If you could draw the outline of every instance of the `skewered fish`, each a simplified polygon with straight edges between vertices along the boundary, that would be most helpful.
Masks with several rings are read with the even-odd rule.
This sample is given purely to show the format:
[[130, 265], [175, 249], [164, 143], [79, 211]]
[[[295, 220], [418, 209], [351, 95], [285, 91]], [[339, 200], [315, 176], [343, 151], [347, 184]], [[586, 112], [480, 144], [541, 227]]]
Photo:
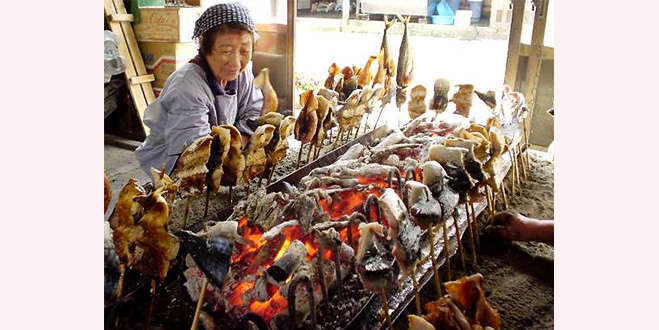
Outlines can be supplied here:
[[430, 190], [434, 198], [438, 201], [441, 206], [442, 216], [442, 220], [448, 220], [452, 215], [459, 201], [459, 197], [457, 193], [450, 188], [447, 183], [448, 181], [446, 172], [442, 166], [436, 161], [427, 161], [422, 166], [423, 182]]
[[383, 62], [386, 68], [386, 76], [393, 76], [396, 69], [392, 66], [389, 66], [389, 64], [393, 64], [393, 59], [391, 56], [387, 40], [387, 32], [390, 27], [396, 22], [395, 16], [392, 20], [388, 20], [387, 15], [384, 15], [384, 26], [385, 24], [382, 41], [380, 49], [383, 55]]
[[328, 70], [329, 75], [326, 79], [324, 83], [324, 88], [331, 90], [334, 90], [334, 88], [337, 82], [336, 79], [337, 74], [340, 72], [340, 69], [336, 63], [332, 63]]
[[400, 88], [404, 88], [408, 87], [411, 83], [413, 78], [413, 65], [414, 67], [413, 51], [411, 46], [409, 42], [408, 31], [408, 26], [411, 16], [404, 18], [397, 14], [399, 20], [404, 24], [404, 31], [399, 52], [399, 56], [396, 80], [397, 84]]
[[211, 147], [211, 156], [207, 165], [209, 171], [207, 187], [210, 191], [217, 192], [220, 187], [222, 177], [224, 173], [223, 166], [229, 152], [231, 141], [231, 132], [229, 129], [218, 126], [212, 126], [211, 131], [212, 140]]
[[376, 73], [374, 77], [372, 86], [374, 87], [375, 85], [380, 84], [384, 84], [384, 80], [386, 75], [386, 71], [384, 57], [384, 51], [382, 50], [381, 49], [377, 56], [378, 67]]
[[431, 110], [435, 110], [438, 114], [444, 112], [449, 102], [447, 93], [448, 94], [450, 87], [450, 83], [448, 79], [444, 78], [439, 78], [435, 80], [434, 87], [434, 95], [429, 107]]
[[245, 181], [249, 181], [254, 178], [259, 176], [265, 169], [267, 161], [265, 152], [265, 148], [272, 138], [275, 130], [275, 126], [268, 124], [257, 127], [252, 136], [245, 152], [245, 169], [243, 173], [243, 177]]
[[427, 229], [437, 224], [442, 218], [442, 211], [440, 203], [433, 197], [429, 188], [423, 183], [416, 181], [409, 181], [405, 183], [405, 191], [409, 192], [407, 204], [411, 215], [414, 222], [422, 228]]
[[411, 273], [414, 266], [421, 257], [421, 228], [413, 223], [408, 216], [408, 212], [403, 202], [391, 188], [387, 188], [384, 193], [379, 199], [383, 215], [387, 221], [389, 229], [388, 236], [395, 243], [392, 252], [401, 269], [403, 279]]
[[231, 139], [230, 140], [229, 150], [226, 158], [222, 166], [223, 170], [223, 174], [221, 178], [221, 186], [237, 186], [241, 181], [243, 176], [243, 172], [245, 168], [245, 158], [242, 152], [242, 138], [240, 133], [233, 125], [221, 125], [219, 126], [229, 130]]
[[165, 190], [161, 188], [154, 191], [148, 195], [139, 196], [134, 199], [144, 207], [145, 212], [138, 223], [144, 232], [137, 240], [137, 245], [135, 255], [139, 256], [139, 260], [135, 263], [135, 268], [143, 274], [158, 279], [162, 284], [170, 267], [170, 262], [176, 257], [179, 247], [178, 239], [167, 231], [166, 227], [169, 215], [169, 209], [167, 203], [162, 195]]
[[206, 184], [206, 176], [209, 171], [206, 165], [210, 157], [212, 137], [209, 134], [200, 138], [195, 141], [183, 151], [178, 160], [172, 176], [176, 180], [180, 180], [180, 185], [179, 189], [183, 197], [199, 194], [203, 192]]
[[408, 317], [409, 326], [408, 330], [435, 330], [435, 327], [429, 322], [422, 317], [420, 317], [416, 315], [410, 314]]
[[454, 301], [465, 311], [465, 316], [469, 319], [470, 323], [479, 325], [482, 327], [491, 327], [498, 330], [501, 326], [500, 316], [496, 310], [492, 308], [485, 298], [485, 289], [483, 283], [483, 276], [478, 273], [467, 277], [464, 277], [456, 281], [448, 282], [444, 283], [445, 288]]
[[496, 101], [496, 95], [494, 91], [490, 90], [485, 93], [482, 93], [478, 91], [474, 90], [474, 91], [479, 98], [480, 99], [488, 106], [492, 109], [495, 109], [497, 104]]
[[[324, 97], [320, 95], [317, 96], [318, 104], [318, 110], [316, 111], [318, 119], [315, 134], [311, 142], [315, 147], [319, 149], [322, 148], [322, 144], [326, 136], [326, 132], [323, 125], [327, 119], [327, 116], [331, 116], [330, 101]], [[332, 99], [335, 101], [337, 99]]]
[[373, 79], [373, 74], [371, 71], [371, 66], [373, 62], [377, 59], [377, 56], [370, 56], [366, 63], [364, 67], [359, 74], [358, 81], [358, 88], [363, 88], [370, 85]]
[[270, 81], [269, 70], [268, 68], [263, 68], [253, 82], [254, 86], [262, 90], [263, 98], [263, 106], [261, 111], [261, 115], [277, 111], [278, 107], [278, 100], [276, 92], [272, 85]]
[[295, 128], [294, 127], [295, 138], [303, 144], [311, 142], [311, 141], [315, 134], [318, 118], [317, 114], [318, 102], [312, 89], [303, 93], [300, 97], [302, 101], [303, 107], [297, 118]]
[[140, 203], [133, 201], [135, 197], [146, 194], [144, 190], [136, 179], [130, 178], [119, 193], [119, 197], [115, 209], [116, 218], [114, 222], [115, 227], [112, 234], [114, 246], [120, 262], [130, 268], [135, 261], [134, 252], [136, 241], [143, 233], [141, 226], [136, 226], [136, 222], [141, 216], [144, 210]]
[[359, 227], [360, 235], [358, 245], [359, 247], [356, 256], [356, 266], [360, 280], [366, 289], [372, 292], [380, 292], [381, 288], [387, 288], [394, 280], [394, 275], [391, 266], [391, 260], [388, 256], [383, 246], [378, 242], [377, 237], [384, 237], [383, 226], [377, 223], [360, 223]]
[[425, 87], [421, 85], [418, 85], [411, 89], [410, 101], [408, 105], [408, 111], [410, 119], [414, 119], [426, 113], [426, 107], [425, 102], [426, 92], [427, 92]]
[[462, 85], [457, 85], [460, 89], [455, 93], [450, 101], [456, 105], [456, 109], [454, 113], [462, 116], [468, 119], [470, 114], [470, 109], [472, 105], [474, 86], [471, 84], [460, 84]]

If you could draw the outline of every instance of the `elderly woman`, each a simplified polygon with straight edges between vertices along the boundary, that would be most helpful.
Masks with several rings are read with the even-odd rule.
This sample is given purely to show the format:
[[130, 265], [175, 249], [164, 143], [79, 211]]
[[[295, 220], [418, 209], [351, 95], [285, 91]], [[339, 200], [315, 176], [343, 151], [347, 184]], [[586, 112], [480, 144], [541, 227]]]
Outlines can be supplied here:
[[212, 125], [232, 124], [241, 132], [244, 148], [253, 132], [246, 124], [247, 120], [259, 116], [263, 103], [263, 97], [260, 91], [253, 86], [254, 77], [251, 68], [251, 60], [254, 42], [258, 38], [253, 21], [247, 8], [238, 3], [222, 3], [208, 8], [196, 22], [193, 37], [199, 39], [199, 54], [189, 62], [171, 74], [158, 98], [145, 111], [144, 122], [150, 129], [149, 137], [134, 151], [141, 167], [148, 175], [151, 167], [160, 169], [165, 164], [167, 173], [171, 173], [179, 156], [185, 148], [197, 139], [210, 133]]

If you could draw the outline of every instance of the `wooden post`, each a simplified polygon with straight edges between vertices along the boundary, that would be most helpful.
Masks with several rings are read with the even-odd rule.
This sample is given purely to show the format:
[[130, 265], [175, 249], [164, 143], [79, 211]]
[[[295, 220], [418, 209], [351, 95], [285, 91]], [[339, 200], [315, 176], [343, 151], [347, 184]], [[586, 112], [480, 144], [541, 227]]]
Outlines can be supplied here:
[[523, 18], [525, 7], [525, 0], [510, 0], [513, 5], [513, 11], [509, 36], [508, 52], [506, 64], [506, 68], [504, 80], [504, 84], [508, 85], [514, 89], [516, 80], [519, 59], [520, 47], [520, 42], [523, 22]]
[[349, 19], [350, 13], [350, 1], [348, 0], [342, 0], [342, 23], [343, 25], [347, 25]]
[[294, 83], [294, 66], [295, 44], [295, 24], [297, 13], [297, 0], [287, 0], [287, 15], [286, 50], [286, 80], [289, 97], [287, 99], [286, 107], [293, 110], [295, 102], [294, 101], [295, 90]]
[[548, 4], [550, 0], [536, 0], [536, 2], [542, 2], [536, 7], [532, 33], [531, 52], [528, 61], [526, 73], [526, 81], [523, 93], [527, 101], [529, 109], [529, 114], [528, 118], [531, 119], [531, 126], [533, 115], [535, 102], [535, 98], [539, 81], [540, 73], [541, 69], [544, 38], [547, 18]]

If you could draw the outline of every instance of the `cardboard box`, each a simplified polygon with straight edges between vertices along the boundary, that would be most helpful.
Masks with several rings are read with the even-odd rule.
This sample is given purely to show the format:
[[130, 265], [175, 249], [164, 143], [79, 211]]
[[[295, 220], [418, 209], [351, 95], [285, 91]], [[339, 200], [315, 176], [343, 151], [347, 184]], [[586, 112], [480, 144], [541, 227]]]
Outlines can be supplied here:
[[167, 79], [172, 73], [198, 54], [198, 48], [195, 42], [185, 43], [142, 42], [139, 42], [139, 45], [147, 72], [154, 75], [155, 79], [152, 83], [153, 88], [158, 91], [163, 88]]
[[196, 21], [203, 12], [202, 7], [165, 7], [161, 8], [142, 8], [139, 10], [140, 22], [132, 25], [136, 36], [139, 41], [151, 41], [180, 43], [191, 42], [195, 24]]

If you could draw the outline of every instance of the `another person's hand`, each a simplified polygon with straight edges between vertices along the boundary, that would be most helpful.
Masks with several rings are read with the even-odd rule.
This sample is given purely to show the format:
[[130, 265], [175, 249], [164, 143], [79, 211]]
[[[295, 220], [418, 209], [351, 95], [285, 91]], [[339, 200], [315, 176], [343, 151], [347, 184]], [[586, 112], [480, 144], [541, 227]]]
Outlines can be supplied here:
[[500, 212], [495, 215], [493, 221], [492, 226], [489, 230], [504, 240], [509, 241], [524, 241], [528, 239], [526, 222], [527, 218], [515, 212], [506, 211], [504, 212]]
[[533, 241], [542, 242], [553, 245], [554, 239], [554, 234], [553, 230], [554, 224], [554, 220], [541, 220], [529, 218], [515, 212], [507, 211], [495, 214], [492, 226], [487, 230], [503, 239], [507, 241]]

